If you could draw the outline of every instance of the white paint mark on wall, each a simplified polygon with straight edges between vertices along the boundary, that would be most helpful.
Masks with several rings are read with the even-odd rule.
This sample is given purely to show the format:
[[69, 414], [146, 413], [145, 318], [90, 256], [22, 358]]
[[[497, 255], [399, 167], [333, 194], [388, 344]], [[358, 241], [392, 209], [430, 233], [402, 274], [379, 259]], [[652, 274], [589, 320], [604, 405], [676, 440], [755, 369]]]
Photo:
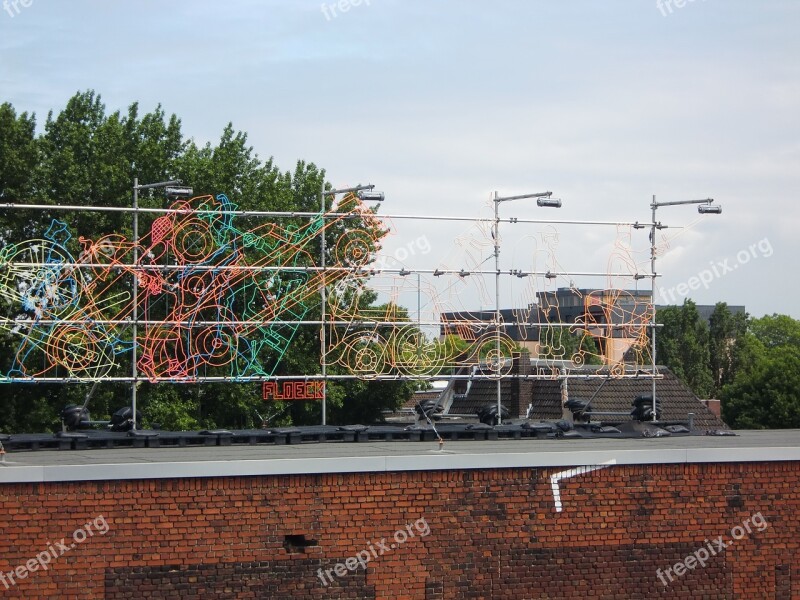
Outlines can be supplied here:
[[556, 512], [561, 512], [563, 510], [560, 493], [559, 482], [563, 479], [568, 479], [576, 476], [581, 475], [597, 470], [603, 469], [616, 463], [615, 458], [598, 465], [582, 466], [552, 474], [550, 477], [551, 486], [553, 494]]

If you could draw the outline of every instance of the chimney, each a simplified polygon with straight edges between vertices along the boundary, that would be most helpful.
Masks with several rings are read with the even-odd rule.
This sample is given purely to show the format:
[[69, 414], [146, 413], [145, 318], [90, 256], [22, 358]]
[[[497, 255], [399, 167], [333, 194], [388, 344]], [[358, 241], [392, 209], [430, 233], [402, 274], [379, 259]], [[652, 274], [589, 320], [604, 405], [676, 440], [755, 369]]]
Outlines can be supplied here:
[[[513, 378], [512, 391], [510, 402], [507, 407], [512, 418], [524, 417], [527, 413], [528, 406], [532, 400], [533, 394], [533, 380], [525, 378]], [[513, 372], [519, 375], [530, 375], [533, 371], [530, 358], [530, 353], [527, 349], [523, 349], [519, 355], [514, 355], [514, 367]]]
[[721, 403], [719, 399], [704, 399], [700, 401], [716, 416], [721, 418]]

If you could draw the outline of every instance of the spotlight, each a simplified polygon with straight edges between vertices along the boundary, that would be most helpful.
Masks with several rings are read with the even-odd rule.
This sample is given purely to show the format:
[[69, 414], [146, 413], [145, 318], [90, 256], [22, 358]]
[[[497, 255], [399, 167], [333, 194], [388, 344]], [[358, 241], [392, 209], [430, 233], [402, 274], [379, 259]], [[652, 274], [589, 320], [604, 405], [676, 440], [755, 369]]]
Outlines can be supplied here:
[[562, 204], [561, 200], [556, 198], [551, 198], [537, 198], [537, 206], [542, 207], [561, 208]]
[[384, 192], [378, 192], [363, 190], [358, 193], [358, 197], [364, 202], [380, 202], [384, 201], [385, 197]]
[[171, 198], [187, 197], [191, 197], [193, 194], [193, 187], [166, 187], [165, 190], [166, 195]]
[[722, 214], [722, 208], [720, 205], [702, 204], [698, 206], [698, 212], [701, 214]]

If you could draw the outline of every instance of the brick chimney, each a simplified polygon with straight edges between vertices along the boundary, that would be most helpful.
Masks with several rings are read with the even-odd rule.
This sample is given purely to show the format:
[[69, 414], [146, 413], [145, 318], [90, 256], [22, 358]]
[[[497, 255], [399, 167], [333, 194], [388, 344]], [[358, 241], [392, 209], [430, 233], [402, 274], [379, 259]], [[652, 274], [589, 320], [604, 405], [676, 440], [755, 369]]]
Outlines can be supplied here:
[[716, 416], [721, 418], [721, 403], [719, 399], [704, 399], [700, 401]]
[[[510, 418], [524, 417], [527, 413], [527, 409], [533, 397], [533, 380], [529, 379], [515, 378], [513, 380], [511, 397], [507, 406]], [[530, 354], [529, 350], [523, 349], [519, 354], [514, 356], [514, 366], [512, 373], [520, 375], [529, 375], [533, 373], [533, 369], [531, 365]]]

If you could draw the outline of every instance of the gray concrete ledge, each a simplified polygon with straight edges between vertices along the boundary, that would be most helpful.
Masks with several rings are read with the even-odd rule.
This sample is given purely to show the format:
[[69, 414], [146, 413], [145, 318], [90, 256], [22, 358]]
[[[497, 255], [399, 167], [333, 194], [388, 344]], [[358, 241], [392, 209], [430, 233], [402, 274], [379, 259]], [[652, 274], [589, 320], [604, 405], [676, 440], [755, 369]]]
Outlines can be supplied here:
[[736, 437], [717, 437], [705, 436], [674, 438], [600, 440], [530, 440], [479, 442], [448, 442], [440, 452], [436, 443], [387, 442], [306, 444], [279, 446], [215, 447], [20, 452], [6, 454], [4, 463], [0, 467], [0, 483], [25, 483], [277, 475], [546, 467], [568, 467], [613, 463], [617, 465], [800, 461], [800, 430], [743, 431]]

